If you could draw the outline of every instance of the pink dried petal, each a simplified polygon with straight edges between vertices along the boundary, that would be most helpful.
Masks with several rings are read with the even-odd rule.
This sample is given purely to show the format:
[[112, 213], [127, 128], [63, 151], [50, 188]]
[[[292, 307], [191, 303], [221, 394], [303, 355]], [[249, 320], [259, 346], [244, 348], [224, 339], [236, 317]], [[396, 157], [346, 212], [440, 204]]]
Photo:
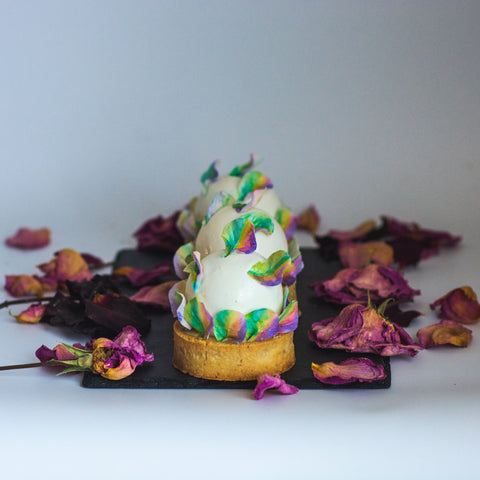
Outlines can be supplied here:
[[297, 217], [297, 228], [300, 230], [304, 230], [314, 235], [317, 231], [319, 227], [320, 223], [320, 216], [315, 206], [311, 204], [309, 207], [300, 213]]
[[336, 317], [328, 318], [319, 322], [313, 323], [309, 333], [309, 338], [321, 348], [342, 349], [353, 352], [374, 353], [385, 356], [405, 354], [411, 356], [416, 355], [421, 348], [417, 343], [416, 345], [406, 331], [401, 327], [390, 322], [373, 308], [357, 304], [346, 306]]
[[422, 347], [427, 349], [436, 346], [447, 344], [449, 344], [460, 347], [466, 347], [472, 339], [472, 331], [452, 320], [444, 320], [439, 323], [427, 326], [421, 329], [417, 332], [417, 336], [419, 343]]
[[143, 304], [160, 307], [166, 310], [170, 310], [170, 303], [168, 293], [171, 287], [177, 283], [177, 281], [169, 281], [158, 285], [152, 286], [147, 286], [142, 288], [136, 293], [130, 297], [132, 301]]
[[382, 380], [386, 378], [384, 367], [382, 365], [378, 365], [368, 358], [360, 357], [348, 359], [339, 363], [331, 362], [326, 362], [322, 364], [318, 364], [312, 363], [311, 368], [316, 379], [323, 383], [327, 384], [338, 385], [350, 383], [357, 381], [360, 382], [370, 382]]
[[50, 231], [48, 228], [32, 229], [23, 227], [19, 229], [14, 235], [6, 239], [5, 243], [9, 246], [21, 249], [37, 249], [42, 248], [50, 244]]
[[327, 235], [328, 236], [334, 239], [342, 241], [346, 241], [363, 238], [364, 237], [371, 232], [376, 228], [376, 221], [371, 219], [364, 222], [356, 227], [352, 230], [345, 231], [343, 230], [330, 230]]
[[38, 279], [30, 275], [23, 274], [19, 275], [5, 275], [6, 282], [4, 287], [7, 292], [11, 295], [15, 297], [32, 296], [42, 296], [44, 292], [44, 288], [43, 288], [41, 283]]
[[477, 300], [477, 295], [470, 286], [463, 286], [452, 290], [442, 297], [438, 299], [429, 306], [433, 311], [436, 307], [440, 307], [439, 317], [443, 319], [450, 320], [466, 324], [472, 324], [477, 323], [480, 319], [480, 305]]
[[79, 281], [90, 280], [93, 276], [89, 269], [87, 264], [81, 254], [71, 249], [63, 249], [55, 253], [55, 257], [49, 262], [38, 266], [41, 271], [45, 273], [47, 278], [55, 280], [58, 282], [65, 282], [66, 280], [75, 281]]
[[275, 389], [279, 392], [283, 394], [295, 394], [298, 392], [298, 388], [292, 385], [288, 384], [277, 374], [273, 376], [268, 374], [261, 374], [257, 379], [257, 385], [254, 390], [254, 396], [256, 400], [262, 399], [266, 390], [271, 389]]
[[103, 265], [104, 265], [104, 261], [100, 258], [99, 257], [89, 253], [82, 253], [80, 254], [87, 264], [91, 267], [99, 267]]
[[371, 241], [363, 243], [344, 242], [339, 245], [339, 254], [341, 262], [345, 267], [360, 268], [364, 267], [372, 263], [388, 267], [393, 264], [394, 260], [393, 255], [393, 248], [384, 242]]
[[33, 304], [18, 315], [13, 315], [19, 323], [32, 323], [30, 324], [38, 323], [41, 319], [45, 311], [46, 306], [42, 304]]

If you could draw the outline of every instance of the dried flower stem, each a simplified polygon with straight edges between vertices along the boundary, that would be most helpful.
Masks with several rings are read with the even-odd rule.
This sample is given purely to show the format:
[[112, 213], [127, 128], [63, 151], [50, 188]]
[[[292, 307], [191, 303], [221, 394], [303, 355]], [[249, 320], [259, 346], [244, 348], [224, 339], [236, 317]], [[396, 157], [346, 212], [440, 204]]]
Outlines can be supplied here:
[[2, 303], [0, 303], [0, 309], [8, 307], [14, 305], [30, 303], [37, 303], [50, 301], [50, 300], [55, 297], [51, 296], [46, 296], [48, 297], [31, 297], [14, 300], [6, 300]]
[[43, 366], [46, 364], [43, 362], [36, 362], [34, 363], [20, 364], [14, 365], [0, 366], [0, 371], [3, 370], [21, 369], [38, 367]]

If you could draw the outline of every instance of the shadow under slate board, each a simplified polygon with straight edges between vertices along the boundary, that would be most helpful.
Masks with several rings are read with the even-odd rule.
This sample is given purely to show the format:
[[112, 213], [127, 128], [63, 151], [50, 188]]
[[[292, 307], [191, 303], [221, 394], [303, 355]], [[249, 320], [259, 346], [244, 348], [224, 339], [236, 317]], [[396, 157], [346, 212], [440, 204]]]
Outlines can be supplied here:
[[[389, 388], [391, 383], [391, 374], [389, 358], [371, 354], [356, 354], [339, 350], [321, 349], [308, 339], [308, 331], [312, 323], [335, 315], [342, 309], [336, 305], [329, 304], [317, 298], [309, 285], [315, 281], [331, 277], [342, 267], [336, 262], [324, 262], [316, 248], [302, 248], [302, 255], [305, 267], [297, 279], [297, 296], [301, 313], [299, 324], [294, 336], [296, 363], [292, 369], [281, 375], [285, 381], [302, 389], [380, 389]], [[256, 381], [234, 382], [217, 381], [200, 379], [184, 374], [173, 367], [171, 362], [173, 351], [173, 315], [169, 312], [148, 310], [152, 323], [151, 331], [143, 337], [148, 351], [154, 353], [155, 360], [139, 367], [130, 377], [117, 381], [112, 381], [86, 371], [84, 375], [82, 385], [91, 388], [138, 388], [161, 389], [254, 389]], [[311, 369], [311, 362], [320, 363], [331, 361], [337, 362], [357, 356], [367, 357], [385, 368], [386, 379], [369, 383], [356, 382], [340, 386], [323, 384], [314, 378]], [[151, 269], [159, 263], [171, 260], [172, 256], [168, 254], [151, 254], [134, 250], [122, 250], [116, 255], [115, 268], [128, 265], [144, 269]]]

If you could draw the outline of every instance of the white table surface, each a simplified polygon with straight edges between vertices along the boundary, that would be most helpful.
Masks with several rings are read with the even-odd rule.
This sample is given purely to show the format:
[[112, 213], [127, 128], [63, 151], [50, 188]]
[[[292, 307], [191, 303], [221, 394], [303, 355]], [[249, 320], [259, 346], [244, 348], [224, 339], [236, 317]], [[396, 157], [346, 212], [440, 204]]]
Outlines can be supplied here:
[[[22, 226], [52, 228], [52, 244], [44, 250], [23, 253], [0, 245], [0, 274], [32, 273], [58, 249], [68, 247], [110, 260], [118, 249], [135, 246], [131, 234], [147, 217], [171, 213], [199, 191], [199, 176], [213, 159], [222, 158], [224, 172], [245, 161], [252, 150], [264, 157], [263, 171], [270, 175], [281, 197], [297, 212], [312, 202], [322, 215], [321, 233], [331, 228], [350, 228], [368, 218], [386, 214], [464, 236], [461, 245], [406, 271], [408, 282], [423, 293], [411, 306], [426, 313], [409, 327], [410, 333], [437, 320], [427, 305], [454, 287], [467, 284], [480, 294], [479, 184], [480, 180], [480, 2], [467, 2], [283, 2], [112, 2], [0, 1], [0, 240]], [[441, 479], [477, 477], [480, 422], [480, 325], [473, 325], [474, 339], [467, 349], [444, 348], [422, 352], [414, 359], [392, 358], [392, 388], [379, 391], [301, 391], [295, 396], [268, 395], [258, 403], [247, 390], [96, 390], [81, 388], [79, 376], [56, 377], [44, 368], [1, 372], [0, 455], [6, 478], [169, 478], [216, 478]], [[38, 346], [86, 339], [45, 325], [20, 325], [4, 310], [0, 312], [1, 364], [30, 363]], [[312, 245], [304, 235], [301, 244]]]

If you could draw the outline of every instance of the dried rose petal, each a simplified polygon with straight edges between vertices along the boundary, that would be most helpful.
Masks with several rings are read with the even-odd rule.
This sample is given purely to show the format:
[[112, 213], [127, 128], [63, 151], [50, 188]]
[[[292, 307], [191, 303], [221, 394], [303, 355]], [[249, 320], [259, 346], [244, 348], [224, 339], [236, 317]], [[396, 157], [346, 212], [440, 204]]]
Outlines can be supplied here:
[[[64, 361], [73, 360], [76, 358], [63, 344], [59, 344], [52, 349], [51, 349], [43, 345], [36, 350], [35, 354], [41, 362], [47, 362], [51, 360], [55, 360]], [[82, 349], [86, 349], [83, 345], [76, 343], [72, 346]]]
[[337, 273], [333, 278], [321, 281], [315, 282], [311, 285], [317, 295], [326, 301], [341, 304], [345, 304], [358, 303], [367, 304], [369, 296], [373, 303], [380, 303], [389, 298], [398, 301], [402, 301], [411, 300], [415, 295], [419, 295], [421, 291], [411, 289], [402, 275], [397, 271], [388, 267], [371, 264], [366, 267], [358, 269], [352, 268], [346, 268]]
[[99, 257], [89, 253], [80, 253], [80, 254], [87, 264], [91, 267], [95, 267], [97, 268], [103, 265], [104, 265], [104, 261], [100, 258]]
[[353, 229], [348, 231], [340, 230], [330, 230], [327, 235], [337, 240], [342, 241], [346, 241], [363, 238], [364, 237], [371, 232], [376, 228], [376, 224], [375, 220], [370, 219], [362, 223]]
[[135, 294], [130, 297], [132, 301], [143, 304], [160, 307], [166, 310], [170, 310], [170, 303], [168, 293], [170, 289], [178, 281], [174, 280], [157, 285], [153, 286], [147, 286], [142, 288]]
[[436, 307], [440, 307], [439, 317], [443, 319], [450, 320], [466, 324], [470, 324], [477, 323], [480, 319], [480, 305], [477, 300], [477, 295], [470, 286], [464, 286], [452, 290], [448, 293], [431, 304], [430, 307], [433, 311]]
[[126, 277], [130, 281], [131, 285], [136, 287], [143, 286], [154, 281], [156, 281], [168, 275], [172, 275], [172, 269], [170, 263], [166, 263], [155, 266], [152, 270], [145, 270], [129, 266], [120, 267], [114, 271], [114, 275], [120, 275]]
[[23, 227], [19, 229], [14, 235], [6, 239], [5, 243], [9, 246], [21, 249], [37, 249], [42, 248], [50, 244], [50, 231], [48, 228], [32, 229]]
[[179, 247], [185, 243], [183, 238], [177, 227], [177, 222], [180, 212], [177, 211], [167, 218], [160, 216], [153, 218], [145, 222], [134, 234], [137, 239], [137, 245], [139, 250], [156, 251], [156, 250], [163, 251], [175, 252]]
[[345, 267], [360, 268], [364, 267], [372, 263], [384, 266], [388, 266], [392, 265], [394, 261], [393, 248], [384, 242], [376, 241], [362, 243], [344, 242], [340, 243], [338, 250], [341, 262]]
[[454, 247], [461, 241], [461, 237], [452, 235], [449, 232], [426, 229], [414, 222], [411, 223], [400, 221], [392, 217], [382, 216], [383, 226], [378, 230], [381, 231], [385, 241], [393, 247], [394, 251], [395, 260], [402, 267], [408, 265], [416, 265], [420, 260], [424, 260], [430, 257], [438, 254], [439, 248], [444, 247]]
[[452, 320], [444, 320], [439, 323], [427, 326], [421, 329], [417, 332], [417, 336], [419, 343], [422, 347], [427, 349], [436, 346], [447, 344], [449, 344], [460, 347], [466, 347], [472, 339], [472, 331]]
[[43, 264], [37, 266], [44, 273], [46, 278], [55, 280], [61, 284], [67, 280], [76, 281], [90, 280], [93, 276], [89, 269], [87, 264], [81, 254], [71, 249], [63, 249], [55, 253], [55, 257], [50, 262]]
[[337, 364], [334, 362], [326, 362], [322, 364], [318, 364], [312, 363], [311, 368], [316, 379], [325, 384], [340, 385], [355, 382], [370, 382], [382, 380], [386, 378], [384, 367], [367, 358], [361, 357], [344, 360]]
[[385, 310], [385, 316], [389, 321], [398, 325], [405, 328], [409, 326], [412, 320], [424, 314], [420, 312], [415, 310], [409, 310], [403, 311], [399, 308], [398, 304], [393, 304], [387, 306]]
[[344, 308], [338, 316], [326, 319], [312, 324], [312, 328], [309, 332], [309, 338], [321, 348], [342, 349], [353, 352], [374, 353], [385, 356], [405, 354], [411, 356], [415, 356], [421, 347], [415, 343], [404, 329], [390, 322], [373, 308], [357, 304], [353, 304]]
[[20, 297], [33, 295], [34, 296], [42, 296], [44, 292], [44, 289], [41, 283], [36, 277], [30, 275], [23, 274], [19, 275], [5, 275], [6, 282], [4, 287], [7, 292], [11, 295], [15, 297]]
[[300, 213], [297, 217], [297, 228], [300, 230], [304, 230], [314, 235], [317, 231], [319, 227], [320, 223], [320, 216], [315, 206], [311, 204], [309, 207]]
[[257, 379], [257, 384], [254, 390], [254, 396], [256, 400], [262, 399], [266, 390], [271, 389], [275, 389], [279, 392], [285, 394], [295, 394], [298, 392], [298, 388], [292, 385], [287, 384], [284, 380], [280, 378], [280, 375], [276, 374], [274, 376], [267, 374], [261, 374]]
[[13, 315], [19, 323], [32, 323], [30, 324], [38, 323], [41, 319], [45, 311], [45, 305], [39, 304], [33, 304], [18, 315]]

